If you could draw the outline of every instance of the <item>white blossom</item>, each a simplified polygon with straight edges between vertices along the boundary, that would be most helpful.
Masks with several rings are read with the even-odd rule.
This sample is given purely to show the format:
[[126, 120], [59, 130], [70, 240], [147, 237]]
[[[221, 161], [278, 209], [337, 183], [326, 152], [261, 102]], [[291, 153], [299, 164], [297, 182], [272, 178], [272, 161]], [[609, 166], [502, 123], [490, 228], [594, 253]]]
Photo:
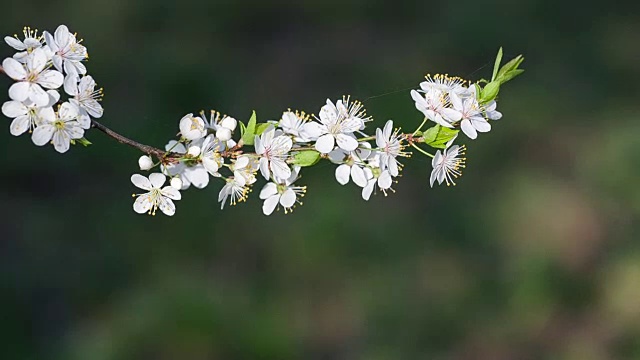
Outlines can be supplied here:
[[465, 167], [466, 158], [458, 156], [464, 156], [466, 148], [463, 146], [454, 145], [449, 148], [441, 151], [439, 149], [432, 160], [432, 165], [433, 169], [430, 178], [430, 186], [433, 187], [434, 182], [437, 180], [440, 185], [444, 180], [448, 186], [452, 184], [455, 185], [454, 178], [461, 176], [461, 169]]
[[424, 114], [426, 118], [433, 121], [442, 126], [452, 128], [454, 122], [460, 120], [461, 116], [459, 112], [448, 107], [450, 105], [448, 101], [447, 94], [434, 88], [433, 88], [421, 95], [417, 90], [411, 90], [411, 96], [415, 102], [416, 108]]
[[248, 189], [246, 185], [242, 184], [235, 178], [232, 177], [227, 179], [225, 184], [219, 193], [218, 200], [221, 204], [221, 209], [223, 209], [229, 197], [231, 205], [235, 205], [239, 202], [245, 201], [247, 197]]
[[299, 167], [295, 167], [289, 178], [280, 183], [268, 182], [261, 191], [259, 197], [264, 201], [262, 209], [265, 215], [271, 215], [279, 203], [284, 209], [285, 214], [292, 211], [295, 204], [298, 203], [302, 204], [298, 199], [299, 197], [303, 197], [306, 192], [306, 186], [294, 186], [293, 184], [298, 178]]
[[137, 174], [132, 175], [131, 180], [134, 185], [139, 188], [149, 192], [141, 194], [133, 194], [137, 198], [133, 205], [134, 212], [141, 214], [146, 213], [154, 216], [158, 208], [166, 215], [171, 216], [175, 214], [175, 206], [172, 200], [181, 200], [181, 193], [175, 188], [171, 186], [162, 187], [166, 180], [165, 174], [157, 173], [152, 173], [147, 177]]
[[183, 138], [190, 140], [196, 140], [202, 138], [206, 136], [207, 132], [205, 128], [205, 123], [202, 118], [198, 117], [194, 117], [192, 113], [189, 113], [182, 118], [179, 123], [180, 132]]
[[381, 189], [386, 197], [386, 190], [392, 189], [391, 188], [393, 181], [389, 170], [382, 171], [378, 168], [370, 168], [368, 167], [364, 169], [365, 171], [365, 175], [367, 179], [367, 184], [363, 189], [361, 194], [363, 199], [368, 201], [372, 193], [375, 189], [376, 185]]
[[57, 89], [62, 85], [64, 78], [60, 72], [46, 69], [48, 60], [45, 51], [41, 48], [36, 48], [27, 56], [25, 65], [12, 58], [8, 58], [3, 61], [2, 65], [6, 74], [13, 79], [18, 81], [11, 86], [9, 90], [9, 96], [14, 100], [23, 102], [28, 99], [39, 106], [46, 106], [50, 100], [49, 94], [42, 88], [53, 89]]
[[371, 145], [366, 142], [361, 143], [362, 148], [359, 148], [354, 151], [348, 152], [338, 148], [329, 153], [329, 158], [332, 162], [340, 164], [335, 171], [335, 179], [342, 185], [346, 185], [351, 178], [355, 184], [361, 187], [367, 186], [367, 179], [364, 171], [365, 161], [371, 155]]
[[87, 49], [77, 41], [75, 35], [70, 33], [68, 29], [65, 25], [60, 25], [56, 30], [53, 35], [46, 31], [43, 33], [47, 44], [53, 53], [52, 60], [53, 64], [58, 71], [63, 71], [68, 75], [76, 76], [86, 74], [86, 67], [80, 62], [88, 57]]
[[222, 115], [218, 112], [212, 110], [210, 113], [210, 117], [208, 121], [203, 111], [200, 116], [205, 120], [205, 128], [213, 131], [218, 139], [225, 143], [227, 148], [231, 148], [235, 146], [236, 142], [232, 139], [232, 135], [237, 125], [237, 120], [233, 118], [226, 115]]
[[38, 36], [38, 29], [33, 30], [29, 27], [24, 27], [23, 32], [24, 40], [20, 40], [16, 34], [13, 38], [8, 36], [4, 38], [5, 42], [10, 46], [19, 52], [12, 57], [22, 63], [26, 62], [26, 58], [33, 50], [42, 46], [43, 39], [42, 35]]
[[491, 126], [487, 120], [482, 115], [480, 106], [475, 96], [475, 91], [473, 91], [474, 95], [462, 99], [455, 94], [450, 94], [450, 101], [453, 106], [461, 115], [461, 120], [460, 125], [461, 129], [470, 139], [477, 139], [477, 132], [487, 132], [491, 130]]
[[146, 171], [151, 169], [154, 165], [154, 163], [151, 157], [147, 155], [144, 155], [139, 158], [138, 162], [140, 170]]
[[437, 74], [432, 77], [431, 75], [426, 75], [426, 81], [420, 83], [420, 86], [423, 92], [428, 92], [435, 89], [440, 92], [448, 94], [451, 93], [455, 93], [459, 95], [467, 94], [469, 90], [463, 85], [467, 82], [461, 78], [457, 77], [450, 77], [447, 75]]
[[338, 100], [335, 105], [327, 98], [327, 103], [321, 108], [319, 122], [310, 122], [304, 125], [304, 129], [310, 138], [316, 140], [315, 149], [322, 153], [326, 154], [332, 151], [337, 143], [338, 147], [346, 151], [354, 151], [358, 146], [358, 142], [353, 133], [364, 128], [364, 124], [367, 119], [361, 118], [364, 113], [361, 103], [357, 102], [350, 104], [345, 99], [346, 105], [342, 100]]
[[185, 159], [178, 163], [161, 166], [164, 173], [172, 177], [179, 176], [183, 183], [182, 190], [186, 190], [193, 184], [196, 188], [201, 189], [205, 188], [209, 182], [209, 174], [203, 165], [197, 161], [199, 159], [191, 159], [186, 157], [187, 153], [187, 150], [183, 144], [172, 139], [165, 147], [165, 151], [181, 154], [185, 154]]
[[260, 136], [256, 135], [254, 143], [256, 154], [260, 155], [260, 170], [265, 179], [271, 179], [271, 173], [277, 179], [288, 179], [291, 175], [291, 170], [286, 162], [287, 154], [291, 149], [293, 144], [291, 138], [283, 135], [277, 135], [273, 125], [269, 125], [265, 131]]
[[401, 143], [402, 138], [399, 134], [399, 129], [393, 130], [393, 120], [388, 120], [385, 125], [384, 129], [382, 131], [380, 128], [376, 129], [376, 144], [378, 148], [380, 158], [381, 168], [383, 170], [388, 169], [391, 175], [395, 177], [399, 175], [399, 170], [403, 166], [398, 162], [397, 157], [401, 156], [405, 157], [409, 155], [403, 151], [404, 147]]
[[175, 177], [170, 180], [170, 186], [178, 190], [182, 189], [183, 185], [182, 180], [179, 178], [181, 177]]
[[224, 162], [224, 159], [221, 155], [220, 151], [224, 151], [224, 145], [213, 135], [208, 135], [204, 140], [201, 149], [201, 160], [204, 167], [211, 175], [215, 176], [219, 176], [221, 175], [217, 172]]
[[292, 135], [294, 140], [299, 143], [303, 143], [311, 141], [308, 135], [305, 130], [305, 126], [309, 121], [309, 117], [303, 112], [299, 112], [288, 111], [284, 112], [280, 121], [279, 125], [286, 134]]
[[233, 164], [231, 169], [237, 182], [241, 185], [251, 185], [256, 182], [256, 174], [258, 170], [259, 166], [259, 162], [254, 159], [247, 156], [240, 156]]
[[38, 146], [42, 146], [50, 141], [53, 143], [55, 150], [61, 153], [65, 153], [69, 148], [72, 140], [79, 139], [84, 136], [84, 130], [77, 121], [78, 113], [78, 109], [70, 103], [64, 102], [60, 107], [54, 119], [42, 123], [33, 131], [32, 138], [33, 143]]
[[55, 112], [52, 106], [57, 102], [58, 98], [55, 96], [60, 94], [50, 89], [50, 102], [44, 107], [40, 107], [28, 100], [24, 102], [20, 102], [13, 100], [4, 103], [2, 107], [2, 113], [9, 118], [14, 118], [10, 126], [10, 133], [15, 136], [18, 136], [28, 131], [31, 132], [39, 125], [44, 122], [55, 121]]
[[70, 75], [65, 78], [64, 85], [65, 91], [71, 96], [73, 96], [69, 101], [78, 107], [80, 116], [79, 122], [80, 122], [84, 129], [89, 129], [91, 125], [89, 116], [96, 118], [102, 117], [103, 113], [103, 109], [99, 102], [102, 99], [103, 93], [102, 89], [95, 90], [96, 84], [94, 80], [91, 76], [87, 75], [81, 78], [79, 82], [77, 76]]

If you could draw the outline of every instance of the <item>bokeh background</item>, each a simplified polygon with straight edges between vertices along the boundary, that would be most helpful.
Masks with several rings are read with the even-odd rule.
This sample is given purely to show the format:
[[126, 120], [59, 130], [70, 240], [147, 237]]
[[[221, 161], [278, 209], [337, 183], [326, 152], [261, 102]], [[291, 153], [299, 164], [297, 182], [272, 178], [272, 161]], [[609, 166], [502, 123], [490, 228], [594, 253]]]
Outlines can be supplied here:
[[[640, 173], [640, 109], [637, 85], [640, 78], [640, 2], [560, 2], [548, 0], [427, 2], [379, 1], [170, 1], [166, 0], [52, 1], [23, 0], [6, 3], [0, 16], [0, 33], [10, 35], [28, 25], [52, 31], [62, 22], [80, 34], [92, 55], [87, 68], [105, 90], [103, 123], [141, 142], [161, 146], [178, 131], [177, 122], [185, 113], [214, 108], [246, 121], [254, 108], [260, 120], [275, 119], [288, 107], [316, 113], [327, 97], [335, 99], [347, 93], [363, 101], [379, 127], [390, 117], [409, 130], [422, 120], [408, 93], [428, 73], [449, 73], [472, 79], [489, 77], [497, 47], [504, 46], [507, 59], [524, 53], [526, 73], [502, 88], [498, 105], [504, 116], [490, 133], [468, 143], [468, 166], [457, 187], [428, 188], [429, 161], [418, 156], [406, 162], [404, 174], [390, 196], [377, 195], [365, 203], [354, 185], [340, 186], [333, 177], [334, 166], [326, 163], [304, 171], [302, 182], [310, 187], [303, 206], [290, 215], [263, 216], [256, 191], [247, 203], [221, 211], [216, 201], [220, 183], [185, 192], [174, 218], [137, 216], [132, 210], [130, 175], [137, 171], [138, 151], [118, 144], [94, 129], [87, 135], [95, 145], [60, 155], [50, 147], [36, 148], [27, 136], [15, 138], [8, 133], [9, 119], [1, 136], [0, 206], [0, 359], [126, 360], [131, 359], [353, 359], [357, 360], [438, 359], [572, 359], [640, 359], [640, 194], [637, 183]], [[10, 47], [2, 45], [1, 57], [12, 55]], [[0, 88], [8, 89], [10, 82], [2, 77]]]

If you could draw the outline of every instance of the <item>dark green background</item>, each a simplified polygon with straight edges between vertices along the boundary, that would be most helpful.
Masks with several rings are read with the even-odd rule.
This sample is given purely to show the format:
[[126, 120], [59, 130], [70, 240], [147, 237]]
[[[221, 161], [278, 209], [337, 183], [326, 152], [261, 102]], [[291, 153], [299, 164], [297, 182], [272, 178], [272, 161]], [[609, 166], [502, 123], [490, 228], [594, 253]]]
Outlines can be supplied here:
[[[447, 73], [474, 79], [489, 76], [497, 47], [504, 46], [507, 58], [524, 53], [526, 73], [502, 89], [498, 108], [505, 114], [490, 133], [468, 142], [468, 167], [456, 188], [428, 188], [430, 162], [418, 156], [408, 160], [394, 194], [363, 201], [355, 185], [341, 186], [334, 180], [334, 165], [324, 163], [304, 172], [300, 183], [309, 186], [304, 206], [289, 215], [262, 216], [257, 186], [247, 204], [220, 211], [217, 199], [220, 183], [185, 192], [174, 218], [139, 216], [132, 211], [130, 174], [137, 172], [138, 153], [93, 130], [86, 134], [95, 145], [60, 155], [50, 147], [36, 148], [27, 136], [16, 138], [2, 131], [0, 279], [0, 359], [194, 359], [354, 359], [358, 360], [435, 359], [640, 359], [640, 228], [639, 153], [640, 7], [637, 2], [477, 1], [231, 2], [128, 0], [55, 2], [26, 0], [6, 2], [0, 17], [0, 34], [14, 34], [26, 24], [51, 31], [62, 22], [80, 34], [91, 56], [87, 69], [105, 90], [103, 123], [141, 142], [161, 146], [178, 131], [178, 121], [185, 113], [213, 108], [246, 120], [254, 108], [262, 120], [275, 119], [288, 107], [316, 113], [327, 97], [335, 99], [346, 93], [363, 101], [379, 127], [390, 117], [409, 131], [422, 120], [407, 91], [427, 73]], [[1, 46], [1, 57], [13, 54], [9, 46]], [[3, 77], [0, 88], [7, 89], [11, 82]]]

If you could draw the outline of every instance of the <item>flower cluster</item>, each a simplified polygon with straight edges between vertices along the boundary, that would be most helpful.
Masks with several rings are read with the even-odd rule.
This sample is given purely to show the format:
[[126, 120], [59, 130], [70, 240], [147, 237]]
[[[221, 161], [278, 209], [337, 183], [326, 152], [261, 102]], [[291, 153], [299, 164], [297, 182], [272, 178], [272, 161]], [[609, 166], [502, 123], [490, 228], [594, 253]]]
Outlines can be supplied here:
[[[14, 119], [9, 130], [16, 136], [29, 131], [35, 144], [41, 146], [51, 141], [57, 151], [63, 153], [74, 143], [91, 144], [82, 136], [92, 125], [121, 142], [133, 146], [146, 153], [137, 160], [141, 171], [153, 171], [148, 177], [135, 173], [131, 178], [133, 185], [147, 192], [135, 195], [134, 212], [155, 215], [157, 208], [170, 217], [175, 213], [175, 201], [181, 199], [181, 192], [192, 187], [199, 189], [207, 187], [212, 179], [221, 181], [218, 200], [222, 209], [228, 203], [234, 205], [245, 200], [261, 178], [266, 183], [259, 190], [263, 213], [268, 216], [278, 209], [288, 214], [300, 203], [307, 186], [296, 185], [303, 169], [327, 160], [335, 165], [335, 179], [341, 186], [351, 182], [360, 189], [362, 198], [367, 201], [378, 190], [386, 196], [401, 175], [404, 159], [412, 155], [411, 149], [431, 158], [430, 184], [454, 184], [465, 166], [465, 145], [455, 145], [460, 129], [470, 140], [491, 130], [491, 122], [503, 117], [495, 106], [500, 86], [523, 72], [518, 67], [524, 58], [519, 56], [500, 67], [502, 49], [498, 54], [491, 81], [483, 80], [474, 83], [445, 75], [427, 76], [417, 89], [410, 92], [416, 107], [425, 117], [413, 132], [402, 132], [390, 119], [381, 127], [369, 132], [366, 126], [373, 120], [366, 112], [362, 103], [346, 96], [335, 101], [329, 99], [318, 109], [317, 116], [298, 111], [287, 110], [277, 119], [259, 123], [255, 114], [245, 123], [216, 111], [185, 114], [178, 122], [178, 138], [168, 141], [163, 150], [138, 143], [114, 132], [91, 118], [100, 118], [104, 112], [99, 102], [102, 94], [82, 63], [87, 57], [87, 50], [63, 24], [52, 35], [46, 31], [40, 36], [29, 28], [25, 28], [23, 37], [6, 37], [4, 41], [19, 52], [3, 61], [1, 70], [17, 82], [8, 89], [11, 100], [2, 105], [3, 114]], [[70, 98], [56, 106], [60, 101], [60, 86]], [[423, 147], [428, 146], [436, 150], [434, 155]]]
[[[52, 143], [56, 151], [64, 154], [77, 141], [84, 144], [88, 143], [84, 138], [84, 132], [91, 127], [91, 117], [98, 118], [102, 116], [103, 110], [99, 102], [102, 96], [102, 90], [95, 90], [96, 84], [92, 77], [88, 74], [83, 62], [88, 56], [87, 50], [65, 25], [60, 25], [52, 35], [46, 31], [39, 35], [37, 30], [26, 27], [23, 32], [23, 36], [5, 37], [5, 42], [17, 51], [13, 56], [3, 60], [2, 65], [4, 72], [16, 82], [9, 89], [10, 101], [5, 102], [2, 107], [2, 113], [13, 120], [10, 126], [11, 135], [18, 136], [27, 132], [31, 133], [33, 143], [39, 146]], [[59, 90], [62, 86], [68, 97], [67, 101], [60, 101]]]

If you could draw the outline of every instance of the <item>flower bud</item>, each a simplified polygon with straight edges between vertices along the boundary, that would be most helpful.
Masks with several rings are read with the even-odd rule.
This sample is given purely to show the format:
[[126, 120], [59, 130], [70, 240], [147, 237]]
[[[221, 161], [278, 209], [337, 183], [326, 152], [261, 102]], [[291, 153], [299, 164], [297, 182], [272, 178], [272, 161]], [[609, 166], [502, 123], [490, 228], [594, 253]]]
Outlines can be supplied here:
[[140, 169], [144, 171], [149, 170], [154, 166], [153, 161], [150, 156], [144, 155], [139, 158], [138, 162]]
[[220, 125], [223, 127], [228, 129], [232, 131], [235, 130], [235, 129], [237, 125], [237, 120], [234, 118], [230, 117], [226, 117], [221, 121]]
[[190, 146], [188, 150], [188, 155], [195, 157], [199, 156], [201, 151], [200, 147], [196, 146]]
[[175, 177], [171, 179], [170, 183], [171, 187], [176, 188], [174, 189], [181, 190], [183, 185], [183, 184], [182, 180], [178, 177]]
[[216, 132], [216, 137], [221, 141], [226, 141], [230, 140], [232, 135], [231, 130], [225, 127], [220, 127]]

